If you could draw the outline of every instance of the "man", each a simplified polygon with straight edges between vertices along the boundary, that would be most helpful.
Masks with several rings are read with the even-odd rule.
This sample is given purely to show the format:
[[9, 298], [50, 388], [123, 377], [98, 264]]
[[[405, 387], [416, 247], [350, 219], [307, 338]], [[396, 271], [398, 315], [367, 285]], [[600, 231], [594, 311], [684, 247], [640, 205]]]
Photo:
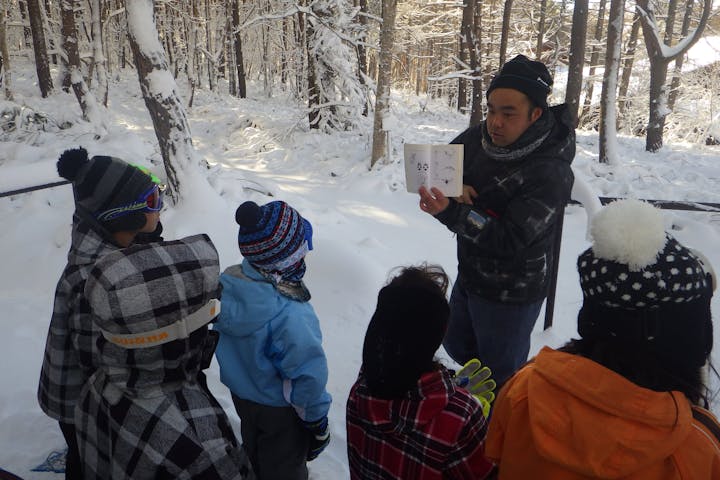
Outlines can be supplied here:
[[460, 364], [476, 357], [491, 368], [499, 387], [528, 359], [530, 336], [547, 291], [553, 259], [553, 238], [557, 221], [569, 199], [574, 177], [570, 165], [575, 153], [575, 136], [570, 115], [565, 105], [548, 107], [547, 100], [553, 81], [545, 65], [519, 55], [506, 63], [492, 81], [486, 93], [488, 109], [486, 121], [461, 133], [452, 143], [464, 144], [464, 161], [463, 196], [449, 199], [436, 189], [420, 188], [420, 208], [435, 217], [457, 235], [458, 253], [458, 276], [450, 298], [451, 316], [443, 344], [450, 356]]

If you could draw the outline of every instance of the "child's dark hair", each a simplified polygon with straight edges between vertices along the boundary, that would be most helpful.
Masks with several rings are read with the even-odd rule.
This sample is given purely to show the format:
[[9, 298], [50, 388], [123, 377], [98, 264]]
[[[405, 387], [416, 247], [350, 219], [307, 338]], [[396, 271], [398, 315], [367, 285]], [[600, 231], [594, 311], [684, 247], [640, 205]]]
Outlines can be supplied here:
[[441, 344], [447, 327], [449, 308], [446, 296], [449, 280], [441, 266], [422, 264], [417, 266], [401, 267], [394, 269], [389, 282], [380, 290], [375, 311], [368, 326], [363, 346], [363, 370], [370, 393], [374, 396], [386, 399], [401, 398], [416, 387], [418, 379], [425, 373], [435, 370], [434, 354]]
[[400, 272], [393, 276], [391, 274], [391, 279], [388, 283], [388, 286], [408, 287], [425, 289], [434, 293], [439, 293], [445, 298], [449, 284], [449, 278], [441, 266], [433, 264], [424, 263], [416, 266], [400, 267], [395, 268], [391, 273]]

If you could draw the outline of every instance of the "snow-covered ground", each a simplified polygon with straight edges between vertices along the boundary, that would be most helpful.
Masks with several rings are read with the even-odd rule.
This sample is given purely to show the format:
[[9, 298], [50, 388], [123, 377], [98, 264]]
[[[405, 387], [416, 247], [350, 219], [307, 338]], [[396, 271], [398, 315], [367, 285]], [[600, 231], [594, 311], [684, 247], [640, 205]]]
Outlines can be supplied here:
[[[348, 391], [359, 369], [365, 328], [374, 310], [377, 292], [393, 267], [427, 261], [441, 264], [453, 278], [456, 274], [455, 239], [441, 224], [419, 210], [417, 195], [406, 192], [401, 161], [403, 143], [447, 142], [465, 127], [468, 119], [447, 108], [443, 103], [398, 93], [393, 96], [392, 163], [369, 171], [371, 118], [364, 121], [362, 130], [328, 135], [307, 131], [303, 106], [290, 97], [266, 98], [251, 88], [253, 98], [241, 100], [198, 90], [189, 117], [197, 153], [213, 166], [206, 172], [210, 186], [193, 185], [184, 192], [185, 202], [162, 212], [166, 239], [207, 231], [218, 247], [223, 268], [239, 261], [233, 210], [245, 199], [262, 203], [275, 199], [287, 200], [314, 224], [314, 250], [309, 254], [307, 279], [321, 323], [330, 370], [329, 389], [334, 399], [330, 415], [332, 441], [326, 452], [310, 465], [312, 479], [347, 478], [344, 412]], [[73, 205], [71, 187], [63, 186], [0, 199], [0, 326], [0, 466], [28, 478], [51, 479], [61, 475], [28, 472], [54, 450], [62, 449], [64, 442], [56, 423], [41, 412], [35, 396], [55, 285], [67, 258]], [[48, 132], [28, 130], [23, 135], [0, 136], [0, 192], [57, 180], [55, 161], [63, 149], [83, 145], [92, 154], [114, 155], [162, 173], [158, 147], [134, 72], [125, 72], [111, 86], [108, 136], [95, 140], [91, 125], [76, 123], [80, 112], [73, 94], [56, 93], [47, 99], [39, 99], [31, 66], [23, 64], [13, 77], [18, 105], [49, 115]], [[720, 203], [720, 147], [670, 144], [657, 154], [644, 153], [644, 139], [619, 137], [620, 166], [598, 165], [596, 132], [579, 132], [575, 171], [583, 186], [598, 195]], [[576, 334], [576, 317], [581, 298], [575, 266], [577, 255], [588, 246], [586, 209], [572, 205], [566, 210], [554, 326], [543, 332], [541, 315], [532, 338], [532, 354], [544, 345], [559, 346]], [[703, 251], [720, 271], [720, 213], [665, 212], [669, 228], [680, 241]], [[227, 411], [239, 434], [239, 423], [226, 388], [219, 381], [215, 362], [209, 372], [210, 386]], [[67, 120], [75, 125], [62, 131], [54, 127]], [[720, 312], [720, 295], [715, 295], [714, 310]], [[439, 356], [449, 362], [441, 349]], [[716, 391], [720, 382], [712, 380]]]

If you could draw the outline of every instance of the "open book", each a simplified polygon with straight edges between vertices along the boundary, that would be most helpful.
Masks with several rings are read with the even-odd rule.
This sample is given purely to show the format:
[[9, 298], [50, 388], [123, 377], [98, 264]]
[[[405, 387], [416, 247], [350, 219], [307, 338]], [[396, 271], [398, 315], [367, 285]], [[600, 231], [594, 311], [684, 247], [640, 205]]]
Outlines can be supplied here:
[[417, 193], [421, 185], [429, 189], [433, 187], [438, 188], [446, 197], [456, 197], [462, 195], [464, 146], [455, 144], [404, 144], [404, 161], [407, 191]]

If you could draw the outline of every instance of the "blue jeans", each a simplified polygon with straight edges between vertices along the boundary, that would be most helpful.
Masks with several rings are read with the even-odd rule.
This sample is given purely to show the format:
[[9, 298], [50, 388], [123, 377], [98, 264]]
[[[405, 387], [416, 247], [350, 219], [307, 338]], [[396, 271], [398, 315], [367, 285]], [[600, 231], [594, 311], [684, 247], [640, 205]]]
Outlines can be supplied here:
[[456, 281], [450, 299], [450, 316], [448, 328], [443, 341], [443, 346], [452, 359], [461, 365], [473, 358], [477, 358], [491, 369], [499, 389], [527, 360], [530, 348], [530, 336], [544, 300], [529, 304], [507, 304], [485, 300], [478, 296], [467, 293], [460, 283]]

